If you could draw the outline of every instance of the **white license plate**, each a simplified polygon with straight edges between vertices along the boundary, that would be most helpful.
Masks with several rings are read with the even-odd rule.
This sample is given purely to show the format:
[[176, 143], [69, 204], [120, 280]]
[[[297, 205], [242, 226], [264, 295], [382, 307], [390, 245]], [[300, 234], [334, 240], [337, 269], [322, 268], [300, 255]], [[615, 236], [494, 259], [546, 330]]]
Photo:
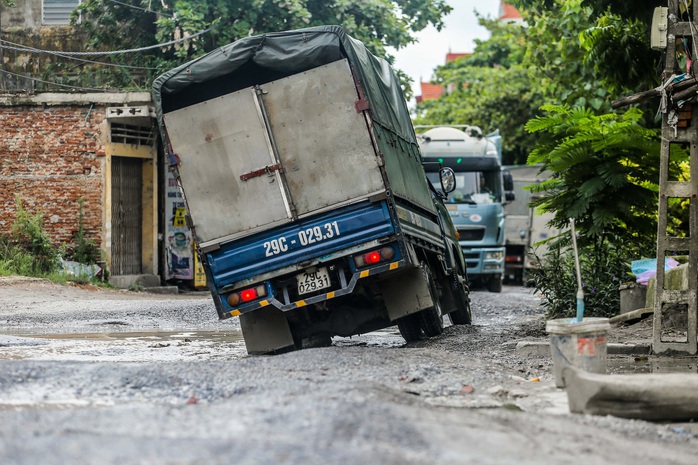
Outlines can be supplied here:
[[331, 286], [330, 278], [326, 268], [323, 267], [311, 272], [306, 271], [297, 275], [298, 291], [298, 295], [309, 293], [326, 288]]

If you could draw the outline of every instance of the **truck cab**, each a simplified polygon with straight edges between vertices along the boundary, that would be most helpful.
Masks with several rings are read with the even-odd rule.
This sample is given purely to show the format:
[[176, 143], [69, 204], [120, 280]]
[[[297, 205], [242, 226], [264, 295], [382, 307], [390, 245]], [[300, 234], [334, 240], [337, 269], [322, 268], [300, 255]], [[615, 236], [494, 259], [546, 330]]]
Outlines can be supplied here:
[[[445, 204], [457, 229], [459, 236], [459, 242], [467, 267], [468, 276], [471, 281], [483, 283], [490, 292], [501, 292], [504, 273], [505, 257], [504, 241], [505, 237], [505, 216], [503, 204], [514, 198], [511, 175], [501, 169], [501, 137], [496, 133], [484, 137], [480, 128], [472, 126], [465, 127], [432, 127], [420, 135], [420, 150], [425, 161], [436, 161], [441, 166], [452, 168], [455, 172], [457, 189], [451, 194]], [[432, 182], [437, 182], [438, 174], [433, 171], [426, 173]]]

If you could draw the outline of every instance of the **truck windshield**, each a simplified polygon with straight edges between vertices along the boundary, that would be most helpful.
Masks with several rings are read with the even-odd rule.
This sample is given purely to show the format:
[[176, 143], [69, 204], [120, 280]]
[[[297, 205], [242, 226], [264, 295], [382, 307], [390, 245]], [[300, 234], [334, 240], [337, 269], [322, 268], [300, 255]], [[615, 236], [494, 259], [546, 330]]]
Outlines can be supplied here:
[[[456, 203], [481, 204], [499, 202], [501, 201], [501, 188], [499, 178], [499, 172], [493, 171], [489, 172], [456, 172], [456, 189], [448, 196], [447, 203]], [[436, 186], [440, 185], [440, 182], [438, 173], [429, 172], [427, 175], [428, 179]]]

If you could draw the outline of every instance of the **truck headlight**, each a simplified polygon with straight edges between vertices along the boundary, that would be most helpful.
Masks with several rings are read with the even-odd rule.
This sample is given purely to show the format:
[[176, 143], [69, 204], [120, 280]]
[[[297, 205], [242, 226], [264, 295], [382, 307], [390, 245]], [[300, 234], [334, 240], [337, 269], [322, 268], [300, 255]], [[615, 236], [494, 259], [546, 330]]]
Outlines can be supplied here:
[[489, 252], [485, 252], [485, 259], [494, 260], [501, 260], [503, 257], [503, 252], [501, 251], [487, 251]]

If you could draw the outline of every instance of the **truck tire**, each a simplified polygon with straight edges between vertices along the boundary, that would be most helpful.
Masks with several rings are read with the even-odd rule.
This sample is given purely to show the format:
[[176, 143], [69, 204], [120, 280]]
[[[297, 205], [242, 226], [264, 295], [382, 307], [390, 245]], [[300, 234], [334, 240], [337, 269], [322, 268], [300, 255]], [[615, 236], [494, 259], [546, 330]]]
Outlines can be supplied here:
[[501, 278], [492, 278], [487, 281], [487, 288], [489, 292], [497, 293], [501, 293], [503, 285], [502, 280]]
[[298, 350], [311, 348], [315, 348], [328, 347], [332, 345], [332, 340], [330, 336], [326, 334], [314, 334], [309, 337], [294, 341], [295, 343], [295, 348]]
[[434, 337], [443, 333], [443, 314], [439, 298], [438, 290], [434, 281], [431, 271], [428, 267], [428, 265], [423, 265], [423, 269], [434, 305], [431, 307], [419, 312], [422, 322], [422, 328], [426, 337]]
[[456, 309], [449, 314], [451, 320], [454, 325], [467, 325], [472, 324], [472, 315], [470, 306], [469, 291], [466, 283], [459, 280], [457, 275], [454, 271], [451, 275], [450, 283], [455, 302]]
[[428, 337], [434, 337], [443, 333], [443, 319], [439, 304], [424, 310], [420, 313], [424, 334]]
[[422, 338], [422, 324], [420, 316], [420, 313], [413, 313], [397, 320], [397, 325], [400, 333], [407, 343], [417, 341]]

